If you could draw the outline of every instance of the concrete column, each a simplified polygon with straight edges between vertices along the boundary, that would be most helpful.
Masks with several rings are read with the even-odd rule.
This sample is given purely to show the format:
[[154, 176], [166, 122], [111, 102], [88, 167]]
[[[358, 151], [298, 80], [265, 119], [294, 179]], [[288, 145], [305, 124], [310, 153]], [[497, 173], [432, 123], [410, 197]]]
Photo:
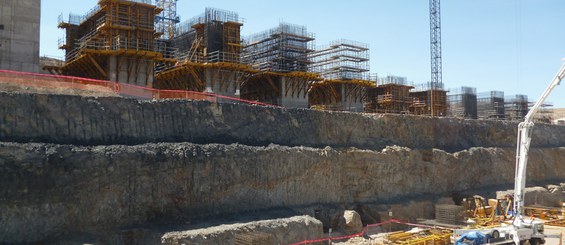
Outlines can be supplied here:
[[39, 72], [39, 50], [41, 1], [37, 0], [0, 0], [0, 69], [6, 69], [30, 72]]
[[205, 91], [203, 92], [214, 93], [213, 80], [213, 74], [211, 70], [209, 69], [205, 69], [204, 73], [205, 87]]
[[109, 57], [108, 67], [107, 72], [108, 70], [108, 80], [116, 82], [118, 81], [118, 77], [117, 64], [118, 61], [117, 60], [118, 58], [114, 56], [110, 56], [112, 57]]
[[306, 95], [305, 97], [304, 91], [301, 92], [293, 97], [290, 96], [291, 92], [289, 92], [289, 96], [285, 97], [286, 91], [286, 84], [289, 82], [287, 77], [281, 77], [281, 106], [289, 108], [308, 108], [308, 99]]

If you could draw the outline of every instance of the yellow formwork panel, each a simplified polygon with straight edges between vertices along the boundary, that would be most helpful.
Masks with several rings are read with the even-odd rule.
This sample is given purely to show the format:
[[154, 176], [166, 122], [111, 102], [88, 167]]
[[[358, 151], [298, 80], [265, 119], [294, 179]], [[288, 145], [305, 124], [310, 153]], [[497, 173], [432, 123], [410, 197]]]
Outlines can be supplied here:
[[559, 219], [557, 220], [553, 220], [545, 222], [545, 225], [554, 226], [565, 227], [565, 219]]
[[358, 85], [366, 87], [370, 87], [372, 88], [376, 87], [376, 83], [372, 81], [357, 79], [333, 79], [331, 80], [324, 80], [319, 83], [318, 84], [318, 85], [335, 84], [347, 84]]
[[427, 245], [431, 244], [436, 245], [446, 245], [451, 244], [451, 233], [444, 232], [437, 234], [432, 233], [428, 235], [414, 234], [406, 232], [401, 232], [403, 233], [394, 234], [388, 237], [388, 240], [392, 242], [392, 244], [411, 245]]
[[275, 72], [267, 71], [269, 72], [264, 72], [265, 75], [277, 76], [284, 77], [288, 77], [301, 78], [306, 79], [312, 81], [321, 81], [323, 80], [320, 75], [316, 73], [306, 72], [292, 71], [294, 72]]
[[[161, 53], [153, 51], [137, 50], [130, 49], [112, 50], [100, 50], [86, 49], [82, 52], [89, 54], [95, 55], [112, 56], [121, 56], [136, 57], [154, 60], [157, 59], [163, 59], [163, 55]], [[173, 59], [167, 59], [172, 62], [175, 60]]]

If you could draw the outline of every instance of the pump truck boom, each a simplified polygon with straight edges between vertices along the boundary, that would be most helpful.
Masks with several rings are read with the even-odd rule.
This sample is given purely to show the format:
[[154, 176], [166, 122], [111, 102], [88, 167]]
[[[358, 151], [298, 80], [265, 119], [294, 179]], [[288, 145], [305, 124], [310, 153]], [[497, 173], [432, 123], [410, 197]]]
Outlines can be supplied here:
[[534, 125], [533, 119], [535, 114], [537, 113], [547, 98], [556, 86], [560, 85], [560, 83], [565, 76], [565, 63], [564, 63], [558, 73], [539, 99], [529, 111], [525, 117], [524, 121], [518, 125], [518, 135], [517, 140], [516, 163], [515, 182], [514, 191], [514, 206], [515, 216], [513, 222], [513, 240], [517, 245], [521, 241], [530, 239], [530, 243], [536, 243], [540, 242], [533, 236], [536, 231], [532, 231], [532, 229], [523, 229], [526, 228], [531, 228], [535, 225], [533, 223], [524, 221], [524, 198], [526, 182], [526, 172], [528, 161], [528, 153], [531, 141], [531, 131]]
[[533, 118], [555, 87], [559, 85], [562, 80], [565, 76], [565, 62], [555, 77], [539, 99], [528, 112], [523, 121], [518, 126], [515, 179], [514, 192], [514, 211], [515, 213], [512, 225], [485, 229], [471, 230], [454, 230], [454, 238], [459, 238], [456, 244], [461, 243], [465, 236], [464, 235], [470, 232], [479, 232], [488, 238], [492, 238], [491, 244], [530, 244], [535, 245], [545, 243], [544, 227], [542, 222], [531, 220], [524, 220], [524, 198], [526, 182], [526, 169], [528, 161], [528, 153], [531, 141], [531, 131], [534, 125]]

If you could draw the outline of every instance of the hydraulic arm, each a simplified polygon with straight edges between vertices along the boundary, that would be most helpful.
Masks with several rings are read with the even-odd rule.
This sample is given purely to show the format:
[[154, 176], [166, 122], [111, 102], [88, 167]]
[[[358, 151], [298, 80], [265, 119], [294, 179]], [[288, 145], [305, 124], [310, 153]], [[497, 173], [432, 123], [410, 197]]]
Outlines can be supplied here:
[[525, 117], [525, 120], [518, 125], [518, 131], [516, 157], [515, 188], [514, 186], [514, 211], [516, 212], [513, 224], [516, 227], [521, 227], [523, 223], [524, 205], [524, 191], [526, 183], [526, 170], [528, 158], [528, 153], [531, 140], [531, 130], [534, 125], [533, 118], [555, 87], [558, 86], [565, 75], [565, 62], [549, 86], [544, 92]]

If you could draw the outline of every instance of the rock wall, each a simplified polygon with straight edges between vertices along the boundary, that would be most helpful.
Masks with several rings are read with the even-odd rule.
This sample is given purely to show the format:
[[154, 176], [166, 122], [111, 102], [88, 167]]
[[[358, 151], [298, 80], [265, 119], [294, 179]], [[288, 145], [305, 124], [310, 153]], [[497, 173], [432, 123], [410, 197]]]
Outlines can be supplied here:
[[[377, 115], [329, 112], [175, 100], [165, 101], [143, 101], [113, 97], [98, 98], [61, 95], [0, 93], [0, 224], [0, 243], [44, 241], [58, 234], [88, 232], [99, 229], [113, 229], [149, 224], [184, 222], [206, 217], [292, 207], [296, 210], [317, 205], [341, 205], [401, 203], [423, 197], [438, 196], [456, 191], [513, 184], [516, 124], [508, 122], [465, 120], [394, 115]], [[537, 125], [534, 130], [528, 177], [529, 183], [565, 180], [565, 127]]]
[[162, 244], [170, 245], [189, 244], [202, 244], [213, 245], [236, 244], [235, 238], [239, 235], [244, 235], [251, 236], [261, 233], [270, 237], [273, 244], [291, 244], [300, 242], [306, 240], [312, 240], [317, 239], [323, 236], [323, 229], [322, 222], [310, 216], [297, 216], [284, 219], [268, 220], [239, 224], [234, 224], [215, 226], [203, 229], [197, 229], [188, 231], [170, 232], [163, 235], [161, 240]]
[[[490, 148], [474, 148], [452, 154], [439, 150], [411, 150], [399, 147], [389, 147], [381, 151], [349, 149], [336, 150], [328, 147], [323, 149], [279, 146], [255, 147], [240, 145], [200, 145], [188, 143], [166, 143], [129, 146], [102, 146], [84, 147], [67, 145], [0, 143], [0, 241], [9, 242], [36, 241], [61, 232], [86, 231], [103, 227], [108, 228], [153, 223], [190, 220], [203, 217], [288, 207], [298, 207], [319, 204], [350, 204], [371, 202], [391, 203], [427, 195], [432, 196], [459, 190], [474, 189], [513, 183], [514, 149]], [[543, 181], [565, 178], [565, 148], [533, 149], [530, 156], [532, 164], [528, 171], [529, 180]], [[36, 231], [30, 235], [29, 229]]]
[[[463, 120], [448, 118], [434, 118], [392, 115], [375, 115], [337, 112], [326, 112], [295, 109], [291, 110], [234, 104], [213, 104], [208, 102], [175, 100], [159, 102], [107, 97], [103, 98], [55, 95], [0, 93], [0, 141], [9, 142], [35, 142], [82, 145], [107, 145], [122, 144], [129, 145], [164, 142], [218, 143], [225, 144], [238, 143], [255, 146], [265, 146], [272, 143], [286, 146], [335, 147], [354, 147], [364, 149], [380, 150], [387, 146], [396, 145], [417, 149], [428, 149], [435, 148], [453, 152], [474, 147], [515, 147], [517, 124], [499, 121]], [[534, 147], [565, 147], [565, 127], [542, 125], [535, 125], [532, 142]]]

